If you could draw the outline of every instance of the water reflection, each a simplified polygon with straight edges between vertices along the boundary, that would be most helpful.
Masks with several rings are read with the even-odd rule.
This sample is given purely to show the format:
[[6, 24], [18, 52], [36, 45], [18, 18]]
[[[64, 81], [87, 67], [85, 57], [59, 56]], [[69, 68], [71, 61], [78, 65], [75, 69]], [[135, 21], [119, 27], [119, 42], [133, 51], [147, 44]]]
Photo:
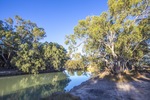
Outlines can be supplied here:
[[74, 86], [78, 86], [79, 85], [83, 82], [87, 80], [91, 77], [91, 73], [90, 72], [80, 71], [65, 71], [66, 75], [68, 75], [71, 80], [68, 85], [68, 86], [65, 87], [65, 90], [68, 91], [74, 87]]
[[33, 75], [25, 75], [9, 77], [1, 77], [0, 80], [0, 100], [36, 100], [50, 95], [51, 93], [59, 91], [68, 91], [75, 86], [79, 85], [80, 84], [84, 81], [85, 81], [90, 78], [90, 74], [82, 71], [75, 71], [77, 72], [71, 71], [73, 72], [68, 71], [64, 71], [64, 72], [51, 73], [45, 74], [40, 74], [35, 76]]
[[48, 96], [49, 95], [54, 92], [60, 91], [64, 91], [64, 89], [68, 84], [70, 81], [70, 80], [64, 73], [60, 73], [60, 72], [58, 73], [42, 74], [34, 76], [35, 75], [30, 75], [18, 76], [5, 78], [0, 78], [0, 99], [7, 100], [31, 100]]

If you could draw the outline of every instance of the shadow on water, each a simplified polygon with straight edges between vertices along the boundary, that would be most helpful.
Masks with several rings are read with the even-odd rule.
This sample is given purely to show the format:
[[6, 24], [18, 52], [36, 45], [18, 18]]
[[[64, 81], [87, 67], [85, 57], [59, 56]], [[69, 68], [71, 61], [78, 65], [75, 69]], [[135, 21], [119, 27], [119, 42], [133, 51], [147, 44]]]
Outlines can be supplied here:
[[1, 87], [0, 94], [0, 100], [32, 100], [36, 99], [36, 100], [47, 96], [54, 92], [60, 91], [64, 91], [64, 89], [68, 84], [70, 81], [70, 79], [63, 73], [60, 72], [58, 73], [43, 74], [34, 76], [32, 75], [28, 75], [13, 77], [8, 77], [8, 79], [0, 79], [0, 89]]
[[39, 100], [40, 98], [44, 98], [50, 95], [55, 92], [61, 92], [68, 91], [73, 88], [73, 87], [78, 85], [90, 78], [90, 75], [83, 71], [76, 71], [68, 72], [70, 71], [65, 71], [63, 72], [59, 72], [43, 74], [35, 75], [26, 75], [7, 77], [1, 77], [0, 80], [0, 100]]

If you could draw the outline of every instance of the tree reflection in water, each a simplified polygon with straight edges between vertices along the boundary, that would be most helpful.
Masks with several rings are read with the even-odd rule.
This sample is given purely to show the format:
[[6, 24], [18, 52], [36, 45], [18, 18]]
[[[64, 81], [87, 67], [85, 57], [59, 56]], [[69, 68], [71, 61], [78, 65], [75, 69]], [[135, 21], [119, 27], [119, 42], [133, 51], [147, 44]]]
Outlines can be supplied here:
[[7, 100], [32, 100], [36, 99], [36, 100], [40, 98], [45, 97], [49, 95], [54, 92], [60, 91], [64, 91], [64, 89], [68, 84], [70, 81], [70, 80], [64, 73], [60, 72], [57, 73], [43, 74], [42, 74], [34, 76], [35, 75], [26, 75], [14, 77], [4, 78], [0, 79], [0, 99]]
[[88, 73], [87, 71], [79, 70], [74, 71], [76, 70], [67, 70], [65, 73], [69, 76], [87, 76], [88, 77], [91, 73], [90, 72]]
[[65, 72], [68, 77], [69, 75], [69, 77], [71, 80], [68, 85], [69, 86], [65, 87], [66, 92], [67, 91], [71, 91], [69, 90], [71, 89], [75, 86], [77, 86], [81, 84], [83, 82], [87, 80], [91, 77], [91, 73], [89, 72], [84, 71], [80, 70], [73, 71], [71, 70], [66, 71], [68, 70], [65, 71]]

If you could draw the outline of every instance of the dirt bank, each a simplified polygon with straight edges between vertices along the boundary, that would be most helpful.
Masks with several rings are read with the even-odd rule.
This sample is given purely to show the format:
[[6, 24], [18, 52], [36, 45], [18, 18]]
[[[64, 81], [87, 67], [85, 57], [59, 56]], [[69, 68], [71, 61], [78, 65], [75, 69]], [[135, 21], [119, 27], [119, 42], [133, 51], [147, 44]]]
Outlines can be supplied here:
[[150, 100], [150, 75], [147, 76], [149, 77], [143, 77], [145, 76], [138, 78], [133, 78], [133, 80], [128, 82], [118, 82], [109, 80], [105, 78], [103, 79], [97, 78], [99, 77], [94, 78], [82, 83], [82, 84], [73, 88], [70, 92], [72, 94], [81, 98], [81, 100]]

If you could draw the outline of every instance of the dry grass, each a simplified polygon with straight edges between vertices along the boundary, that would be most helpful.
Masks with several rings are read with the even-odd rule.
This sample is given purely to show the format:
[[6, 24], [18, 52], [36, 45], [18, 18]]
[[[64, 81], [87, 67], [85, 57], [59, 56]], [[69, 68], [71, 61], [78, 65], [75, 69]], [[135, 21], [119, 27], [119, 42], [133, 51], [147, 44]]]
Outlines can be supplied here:
[[127, 82], [138, 79], [142, 78], [146, 79], [150, 79], [148, 78], [147, 78], [146, 74], [148, 73], [144, 72], [139, 73], [141, 72], [129, 71], [124, 71], [123, 73], [115, 74], [110, 73], [110, 71], [109, 70], [105, 70], [104, 72], [99, 73], [99, 75], [98, 75], [100, 79], [106, 78], [116, 82]]
[[[150, 100], [149, 97], [150, 99], [150, 73], [138, 71], [127, 71], [123, 73], [115, 74], [111, 74], [109, 70], [108, 72], [107, 70], [98, 74], [98, 76], [96, 76], [91, 79], [83, 84], [82, 84], [71, 91], [71, 93], [77, 96], [81, 96], [79, 97], [83, 100]], [[110, 81], [111, 80], [113, 81]]]

